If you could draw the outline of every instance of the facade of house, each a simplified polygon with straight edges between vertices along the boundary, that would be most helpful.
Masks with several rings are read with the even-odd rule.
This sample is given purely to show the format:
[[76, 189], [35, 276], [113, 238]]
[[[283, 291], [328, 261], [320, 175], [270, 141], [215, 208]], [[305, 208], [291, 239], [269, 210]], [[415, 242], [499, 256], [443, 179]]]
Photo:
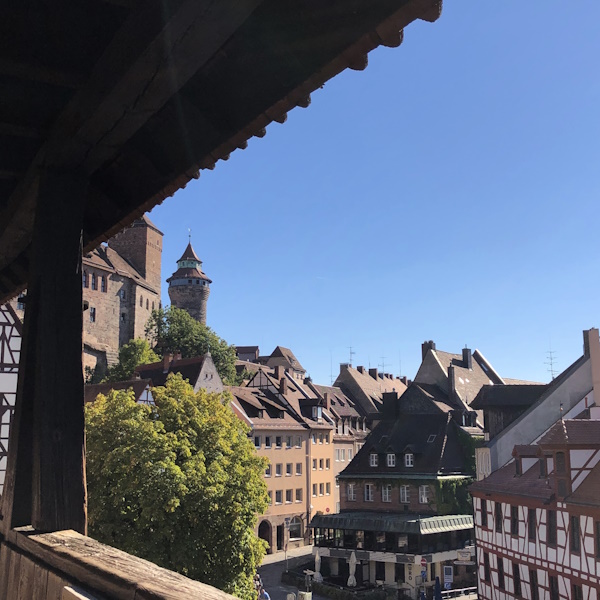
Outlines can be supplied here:
[[[295, 356], [291, 350], [282, 346], [277, 346], [269, 356], [258, 356], [251, 361], [270, 368], [282, 367], [296, 380], [303, 382], [305, 378], [306, 371]], [[256, 351], [258, 354], [258, 347], [256, 347]]]
[[16, 396], [18, 375], [22, 336], [22, 322], [10, 304], [0, 305], [0, 496], [2, 492], [7, 466], [9, 437], [10, 425], [14, 411]]
[[471, 475], [468, 470], [468, 452], [463, 442], [468, 436], [448, 412], [406, 413], [401, 412], [404, 395], [399, 398], [396, 393], [388, 393], [383, 397], [382, 419], [369, 435], [355, 458], [338, 476], [341, 495], [341, 512], [336, 515], [316, 515], [312, 521], [316, 548], [333, 582], [340, 585], [347, 585], [349, 578], [349, 566], [353, 560], [356, 565], [356, 586], [379, 584], [396, 589], [410, 598], [417, 598], [421, 591], [431, 595], [436, 575], [442, 580], [451, 571], [454, 586], [474, 585], [474, 570], [468, 565], [456, 565], [455, 561], [470, 563], [473, 554], [473, 523], [466, 491]]
[[598, 408], [592, 407], [590, 419], [565, 420], [559, 419], [537, 443], [513, 447], [513, 461], [499, 468], [486, 478], [473, 484], [470, 489], [474, 500], [479, 588], [479, 596], [482, 600], [524, 598], [535, 600], [597, 600], [600, 596], [600, 424]]
[[134, 379], [134, 380], [86, 385], [84, 390], [85, 394], [85, 403], [94, 402], [100, 393], [105, 396], [113, 390], [118, 391], [123, 391], [132, 390], [136, 403], [151, 405], [155, 404], [152, 391], [152, 381], [149, 379]]

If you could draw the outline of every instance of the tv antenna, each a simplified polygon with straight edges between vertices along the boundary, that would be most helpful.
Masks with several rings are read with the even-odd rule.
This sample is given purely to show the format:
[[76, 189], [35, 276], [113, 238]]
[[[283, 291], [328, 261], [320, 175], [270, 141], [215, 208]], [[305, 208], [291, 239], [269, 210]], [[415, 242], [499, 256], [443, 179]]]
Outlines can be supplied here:
[[384, 356], [385, 357], [380, 357], [381, 361], [382, 361], [379, 366], [381, 367], [381, 372], [384, 373], [385, 373], [386, 364], [385, 359], [387, 358]]
[[349, 363], [351, 367], [353, 363], [353, 357], [356, 353], [357, 352], [353, 351], [353, 347], [351, 346], [349, 346]]
[[543, 363], [548, 366], [547, 370], [551, 375], [552, 380], [554, 380], [556, 375], [555, 368], [556, 359], [555, 354], [556, 356], [556, 352], [551, 349], [547, 351], [547, 360]]

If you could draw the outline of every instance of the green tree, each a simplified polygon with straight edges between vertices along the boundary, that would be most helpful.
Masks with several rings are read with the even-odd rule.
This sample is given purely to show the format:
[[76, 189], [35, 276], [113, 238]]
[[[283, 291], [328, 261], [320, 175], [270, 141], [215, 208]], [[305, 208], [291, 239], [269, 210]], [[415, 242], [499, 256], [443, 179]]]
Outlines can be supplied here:
[[122, 381], [130, 379], [136, 367], [140, 365], [153, 363], [159, 361], [160, 357], [151, 349], [148, 341], [144, 339], [133, 339], [119, 349], [119, 360], [117, 364], [109, 368], [104, 381], [111, 382]]
[[221, 378], [226, 384], [233, 385], [237, 383], [235, 367], [236, 354], [234, 346], [230, 345], [207, 326], [197, 321], [184, 310], [173, 307], [153, 311], [151, 316], [146, 325], [146, 334], [154, 346], [156, 351], [162, 354], [166, 352], [181, 352], [183, 358], [190, 358], [203, 355], [210, 351], [217, 370]]
[[238, 419], [228, 405], [228, 395], [210, 394], [203, 390], [197, 393], [178, 375], [170, 375], [165, 386], [154, 389], [155, 407], [137, 404], [131, 392], [113, 392], [86, 406], [87, 470], [90, 535], [104, 542], [248, 600], [255, 598], [252, 578], [265, 552], [265, 543], [254, 534], [257, 516], [267, 509], [266, 487], [262, 477], [266, 463], [256, 452], [248, 436], [248, 427]]

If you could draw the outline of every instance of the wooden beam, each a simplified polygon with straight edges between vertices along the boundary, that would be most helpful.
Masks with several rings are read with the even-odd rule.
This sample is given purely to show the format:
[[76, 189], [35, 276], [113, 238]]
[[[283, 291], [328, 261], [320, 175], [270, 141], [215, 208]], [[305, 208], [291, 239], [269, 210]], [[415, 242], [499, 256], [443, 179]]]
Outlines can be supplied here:
[[79, 74], [45, 66], [22, 62], [5, 58], [0, 58], [0, 75], [3, 75], [34, 82], [44, 83], [60, 87], [76, 89], [82, 86], [84, 82], [83, 77]]

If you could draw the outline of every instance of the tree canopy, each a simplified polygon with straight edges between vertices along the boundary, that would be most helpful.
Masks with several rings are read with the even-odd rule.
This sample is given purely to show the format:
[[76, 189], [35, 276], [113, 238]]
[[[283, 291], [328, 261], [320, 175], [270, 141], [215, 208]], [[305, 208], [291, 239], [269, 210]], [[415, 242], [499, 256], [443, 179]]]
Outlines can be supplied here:
[[210, 351], [217, 370], [224, 383], [231, 385], [237, 384], [235, 365], [236, 354], [234, 345], [230, 345], [207, 326], [202, 324], [189, 315], [186, 311], [172, 306], [165, 309], [154, 310], [146, 326], [146, 334], [154, 346], [155, 351], [162, 355], [166, 352], [181, 352], [182, 358], [190, 358], [203, 355]]
[[257, 516], [267, 509], [266, 487], [262, 477], [266, 463], [256, 452], [248, 436], [248, 428], [234, 414], [222, 395], [194, 391], [179, 375], [171, 375], [164, 387], [154, 388], [155, 407], [137, 404], [131, 391], [111, 392], [86, 406], [87, 470], [90, 536], [247, 600], [255, 598], [252, 579], [265, 551], [265, 543], [254, 534]]
[[136, 367], [145, 364], [149, 364], [160, 361], [160, 357], [151, 349], [148, 341], [144, 339], [133, 339], [119, 349], [119, 359], [118, 363], [108, 369], [107, 374], [104, 380], [110, 382], [122, 381], [130, 379]]

